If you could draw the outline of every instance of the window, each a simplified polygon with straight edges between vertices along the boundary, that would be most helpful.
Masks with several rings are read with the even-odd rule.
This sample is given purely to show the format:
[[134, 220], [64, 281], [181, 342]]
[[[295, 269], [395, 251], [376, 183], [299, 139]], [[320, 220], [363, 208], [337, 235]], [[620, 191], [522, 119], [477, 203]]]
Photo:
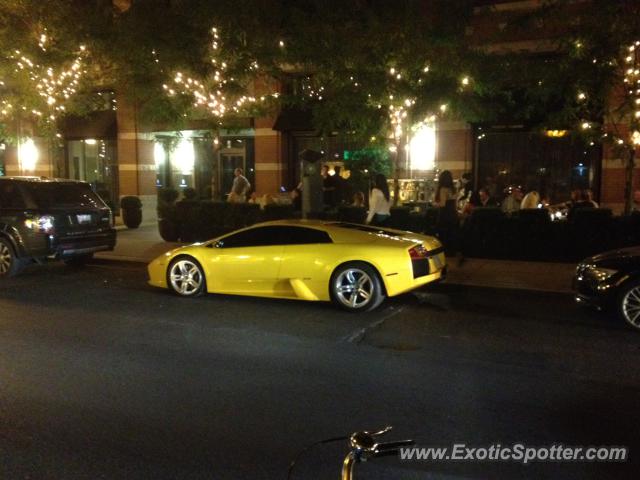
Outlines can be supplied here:
[[25, 184], [25, 187], [39, 208], [60, 207], [70, 206], [79, 207], [104, 208], [105, 204], [91, 189], [87, 184], [77, 183], [63, 183], [31, 182]]
[[12, 182], [0, 181], [0, 208], [11, 209], [21, 209], [25, 208], [25, 203], [21, 190], [20, 192], [19, 186]]
[[103, 139], [92, 139], [88, 138], [81, 140], [70, 140], [67, 144], [67, 162], [68, 178], [89, 182], [95, 190], [105, 198], [114, 201], [118, 199], [118, 185], [117, 144], [115, 140]]
[[234, 234], [224, 238], [215, 245], [220, 248], [230, 248], [260, 246], [287, 245], [312, 244], [325, 243], [332, 243], [331, 239], [327, 233], [323, 231], [304, 227], [278, 226], [270, 226], [266, 227], [257, 227]]
[[290, 227], [284, 226], [282, 227], [278, 227], [280, 230], [280, 234], [283, 239], [282, 243], [286, 245], [313, 244], [332, 243], [331, 239], [325, 231], [302, 227]]
[[436, 142], [436, 134], [435, 127], [431, 124], [421, 124], [414, 132], [409, 144], [409, 154], [411, 169], [416, 170], [433, 170], [435, 166]]

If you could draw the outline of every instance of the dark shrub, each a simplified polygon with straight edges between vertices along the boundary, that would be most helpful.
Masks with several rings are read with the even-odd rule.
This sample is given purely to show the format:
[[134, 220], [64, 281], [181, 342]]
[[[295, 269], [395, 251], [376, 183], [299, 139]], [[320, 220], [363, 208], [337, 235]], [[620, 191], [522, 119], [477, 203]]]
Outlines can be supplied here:
[[640, 212], [634, 212], [630, 215], [622, 216], [615, 219], [614, 231], [616, 232], [616, 241], [612, 248], [620, 248], [640, 245]]
[[158, 191], [158, 202], [157, 207], [159, 232], [161, 236], [165, 241], [172, 242], [178, 241], [180, 232], [180, 224], [175, 202], [179, 195], [175, 189], [167, 188], [160, 188]]
[[228, 204], [226, 202], [206, 201], [202, 201], [200, 204], [201, 219], [199, 229], [201, 240], [206, 240], [214, 238], [228, 231], [224, 224], [225, 211]]
[[159, 233], [162, 239], [167, 242], [177, 242], [179, 239], [179, 227], [177, 222], [169, 220], [165, 218], [166, 219], [158, 219], [158, 225]]
[[190, 187], [186, 187], [188, 188], [183, 189], [183, 196], [185, 200], [195, 200], [197, 197], [197, 193], [195, 189]]
[[505, 234], [506, 227], [505, 214], [498, 208], [490, 208], [475, 208], [470, 215], [465, 221], [462, 232], [461, 248], [464, 255], [472, 257], [499, 258], [504, 258], [504, 246], [506, 242]]
[[424, 232], [424, 213], [410, 212], [407, 228], [408, 230], [413, 232], [420, 233]]
[[202, 220], [200, 202], [193, 200], [182, 200], [175, 203], [177, 217], [179, 224], [179, 234], [181, 242], [191, 243], [199, 240], [201, 236], [199, 231]]
[[581, 208], [574, 211], [569, 222], [569, 241], [567, 253], [567, 259], [578, 260], [609, 249], [612, 244], [612, 213], [610, 209], [588, 208]]
[[158, 204], [160, 205], [161, 203], [170, 204], [174, 203], [179, 197], [179, 192], [172, 188], [164, 187], [158, 189]]
[[527, 260], [548, 260], [551, 255], [551, 249], [553, 245], [551, 229], [551, 219], [548, 210], [544, 209], [524, 209], [514, 213], [507, 223], [509, 224], [507, 240], [504, 245], [505, 250], [504, 253], [506, 257]]
[[393, 228], [404, 230], [409, 230], [409, 221], [411, 208], [407, 207], [393, 207], [389, 210], [391, 215], [389, 219], [386, 223], [386, 227]]
[[423, 218], [424, 224], [420, 230], [429, 235], [436, 235], [437, 229], [436, 231], [439, 214], [439, 208], [426, 208], [424, 214]]
[[262, 220], [266, 221], [284, 219], [289, 219], [294, 218], [294, 212], [293, 205], [287, 205], [267, 204], [265, 208], [262, 213]]
[[338, 214], [337, 218], [339, 221], [360, 224], [364, 224], [366, 220], [367, 214], [365, 207], [342, 206], [338, 208]]

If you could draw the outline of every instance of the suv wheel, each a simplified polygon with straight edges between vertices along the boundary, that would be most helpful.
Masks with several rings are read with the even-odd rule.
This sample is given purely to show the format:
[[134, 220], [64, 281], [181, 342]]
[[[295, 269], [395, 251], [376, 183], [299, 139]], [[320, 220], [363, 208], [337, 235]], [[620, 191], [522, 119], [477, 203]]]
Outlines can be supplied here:
[[23, 263], [16, 255], [10, 242], [4, 238], [0, 238], [0, 277], [12, 277], [19, 273], [22, 268]]

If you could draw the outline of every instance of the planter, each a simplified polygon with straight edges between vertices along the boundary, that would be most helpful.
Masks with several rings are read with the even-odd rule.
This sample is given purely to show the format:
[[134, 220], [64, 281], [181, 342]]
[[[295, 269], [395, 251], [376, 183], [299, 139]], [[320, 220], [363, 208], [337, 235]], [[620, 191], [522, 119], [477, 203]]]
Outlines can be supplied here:
[[142, 221], [142, 209], [122, 209], [122, 215], [124, 224], [130, 229], [135, 229], [139, 227]]
[[179, 229], [178, 225], [174, 222], [168, 219], [160, 219], [158, 222], [159, 233], [162, 239], [167, 242], [177, 242], [179, 238]]
[[133, 229], [138, 228], [142, 221], [142, 209], [141, 211], [142, 204], [139, 198], [135, 196], [126, 196], [121, 199], [120, 204], [124, 223], [128, 228]]

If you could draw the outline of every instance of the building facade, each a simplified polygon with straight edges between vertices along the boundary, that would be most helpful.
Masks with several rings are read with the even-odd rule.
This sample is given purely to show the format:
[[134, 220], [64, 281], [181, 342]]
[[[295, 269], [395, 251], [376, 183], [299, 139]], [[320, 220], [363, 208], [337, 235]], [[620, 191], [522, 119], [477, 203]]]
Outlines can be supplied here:
[[[242, 128], [220, 129], [206, 122], [195, 120], [183, 131], [170, 131], [157, 126], [141, 124], [136, 106], [130, 103], [122, 93], [100, 92], [104, 97], [104, 110], [82, 119], [68, 119], [61, 129], [61, 137], [52, 142], [39, 137], [35, 131], [23, 135], [30, 140], [17, 146], [0, 144], [0, 175], [30, 175], [71, 178], [88, 181], [116, 206], [122, 195], [138, 195], [143, 202], [145, 220], [155, 219], [158, 187], [171, 187], [177, 189], [194, 188], [202, 198], [222, 199], [230, 191], [234, 168], [242, 167], [258, 196], [293, 189], [300, 179], [299, 153], [307, 149], [320, 151], [325, 162], [340, 164], [349, 150], [359, 147], [318, 136], [303, 116], [250, 118]], [[491, 185], [497, 194], [510, 183], [545, 192], [555, 202], [566, 200], [573, 188], [591, 188], [603, 205], [620, 212], [624, 203], [624, 163], [609, 149], [583, 144], [562, 132], [531, 131], [522, 125], [469, 124], [462, 121], [437, 121], [432, 127], [428, 162], [408, 162], [400, 177], [417, 180], [431, 178], [440, 170], [450, 170], [456, 179], [466, 172], [472, 173], [477, 186]], [[504, 38], [498, 43], [491, 43], [491, 31], [502, 27], [513, 14], [540, 5], [539, 0], [479, 2], [467, 33], [469, 41], [492, 52], [523, 50], [543, 53], [554, 47], [547, 39], [554, 33], [544, 28]], [[640, 188], [640, 168], [634, 172], [635, 188]]]

